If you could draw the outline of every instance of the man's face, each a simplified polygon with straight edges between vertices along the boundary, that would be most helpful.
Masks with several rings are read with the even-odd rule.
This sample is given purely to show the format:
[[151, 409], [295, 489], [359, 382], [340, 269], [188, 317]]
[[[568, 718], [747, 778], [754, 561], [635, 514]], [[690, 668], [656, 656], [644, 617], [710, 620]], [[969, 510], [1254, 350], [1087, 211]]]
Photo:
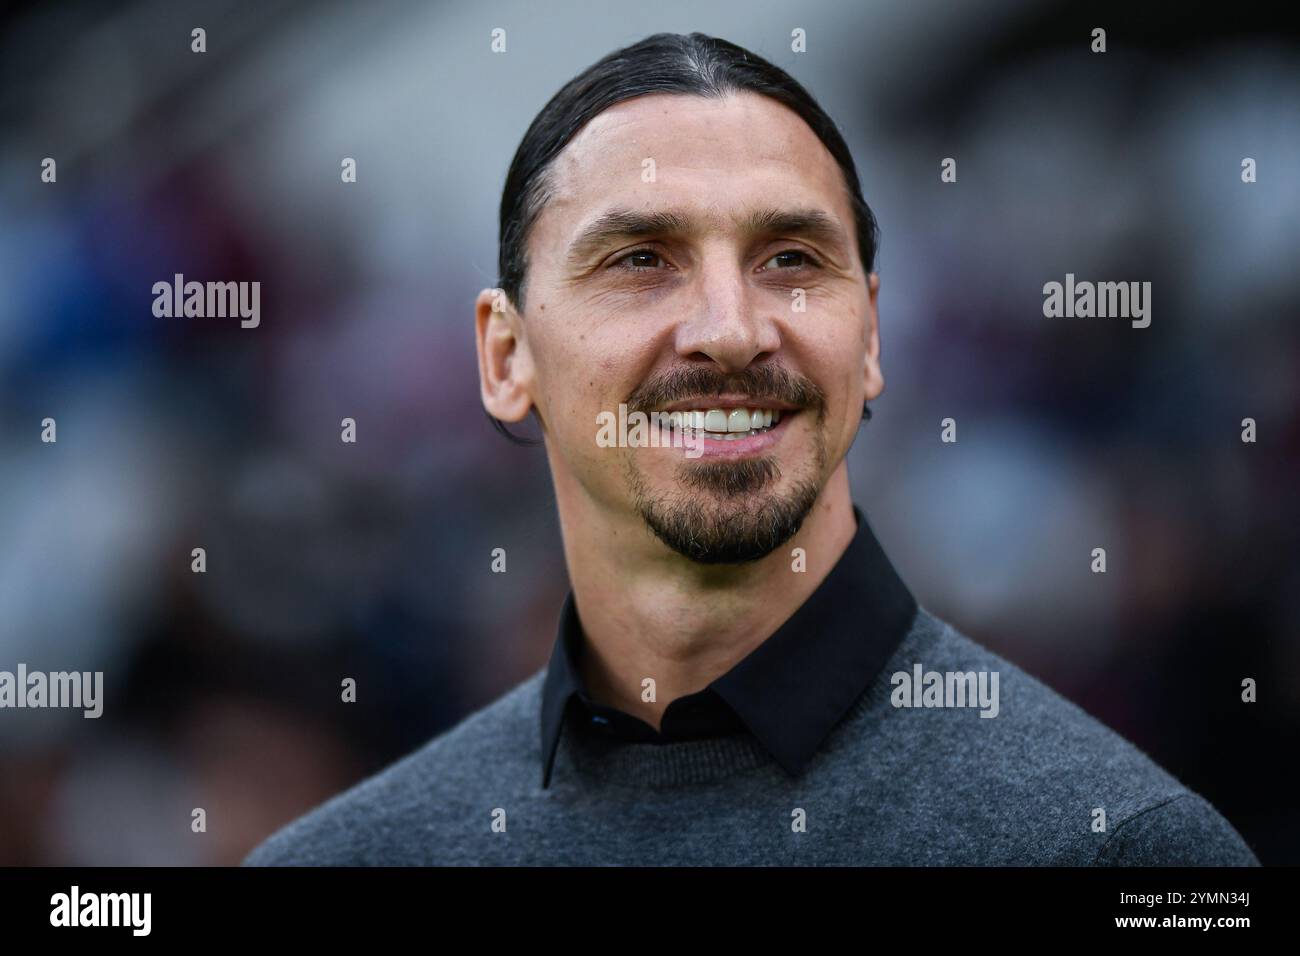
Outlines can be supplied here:
[[[550, 171], [551, 194], [529, 237], [524, 313], [518, 323], [520, 359], [514, 370], [542, 420], [557, 485], [612, 513], [639, 515], [666, 545], [700, 563], [735, 563], [765, 556], [792, 536], [850, 447], [860, 422], [862, 405], [881, 391], [875, 308], [877, 280], [865, 274], [858, 255], [852, 211], [840, 168], [803, 119], [769, 98], [747, 93], [719, 99], [661, 93], [628, 100], [595, 117], [556, 159]], [[600, 413], [618, 414], [621, 402], [631, 411], [683, 413], [641, 447], [602, 447], [598, 440]]]

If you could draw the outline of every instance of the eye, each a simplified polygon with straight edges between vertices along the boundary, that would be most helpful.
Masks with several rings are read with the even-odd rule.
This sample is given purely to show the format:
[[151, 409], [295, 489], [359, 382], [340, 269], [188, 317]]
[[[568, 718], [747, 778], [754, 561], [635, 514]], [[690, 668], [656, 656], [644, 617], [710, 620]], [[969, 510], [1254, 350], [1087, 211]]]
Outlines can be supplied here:
[[629, 271], [651, 271], [657, 268], [663, 261], [657, 252], [648, 248], [643, 248], [631, 252], [621, 257], [613, 263], [613, 267], [625, 268]]
[[774, 268], [781, 270], [797, 269], [806, 266], [819, 267], [820, 263], [810, 254], [800, 249], [789, 249], [778, 253], [765, 262], [761, 268], [766, 269], [772, 264], [777, 263], [779, 259], [783, 264], [779, 264]]

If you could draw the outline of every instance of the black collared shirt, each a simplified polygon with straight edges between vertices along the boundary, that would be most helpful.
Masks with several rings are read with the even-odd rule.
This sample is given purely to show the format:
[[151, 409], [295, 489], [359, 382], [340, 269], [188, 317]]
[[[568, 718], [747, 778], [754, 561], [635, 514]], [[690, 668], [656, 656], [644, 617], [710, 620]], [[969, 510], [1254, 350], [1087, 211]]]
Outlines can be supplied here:
[[827, 577], [788, 621], [738, 663], [703, 690], [673, 700], [664, 710], [659, 731], [637, 717], [593, 701], [583, 686], [579, 664], [585, 641], [572, 592], [566, 598], [544, 684], [541, 717], [543, 787], [548, 787], [560, 736], [567, 724], [577, 732], [601, 733], [625, 741], [663, 743], [749, 731], [788, 774], [797, 775], [816, 752], [827, 735], [879, 672], [907, 632], [917, 611], [916, 601], [889, 561], [860, 509], [853, 506], [858, 531]]

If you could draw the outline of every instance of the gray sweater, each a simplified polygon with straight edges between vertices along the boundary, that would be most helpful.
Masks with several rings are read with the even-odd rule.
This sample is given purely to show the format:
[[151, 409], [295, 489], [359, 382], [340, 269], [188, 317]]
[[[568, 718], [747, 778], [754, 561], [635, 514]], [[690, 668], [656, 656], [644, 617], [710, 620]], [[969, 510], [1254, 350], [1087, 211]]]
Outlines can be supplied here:
[[[1141, 751], [1038, 681], [921, 608], [895, 655], [828, 737], [818, 755], [797, 779], [782, 771], [749, 734], [664, 744], [615, 742], [568, 730], [562, 735], [550, 789], [541, 789], [538, 721], [544, 671], [539, 671], [500, 698], [405, 757], [276, 832], [245, 858], [249, 865], [1259, 865], [1248, 845], [1208, 801], [1185, 787]], [[914, 669], [943, 672], [997, 671], [1000, 701], [996, 717], [981, 717], [979, 707], [900, 707], [892, 675]]]

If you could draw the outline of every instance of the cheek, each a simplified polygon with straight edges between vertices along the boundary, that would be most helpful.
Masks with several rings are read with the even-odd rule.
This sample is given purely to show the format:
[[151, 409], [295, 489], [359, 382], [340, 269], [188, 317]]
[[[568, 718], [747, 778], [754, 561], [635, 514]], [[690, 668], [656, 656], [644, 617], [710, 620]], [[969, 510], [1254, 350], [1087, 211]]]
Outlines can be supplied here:
[[552, 437], [565, 451], [566, 457], [591, 458], [600, 450], [595, 440], [599, 428], [597, 414], [607, 408], [617, 414], [618, 399], [608, 397], [617, 394], [611, 375], [611, 360], [594, 347], [591, 335], [580, 333], [566, 340], [551, 334], [552, 329], [538, 324], [532, 346], [536, 370], [537, 400]]
[[836, 311], [827, 310], [818, 314], [812, 324], [795, 332], [792, 344], [797, 343], [796, 350], [806, 355], [810, 372], [816, 381], [828, 392], [827, 399], [833, 403], [837, 397], [831, 391], [841, 391], [846, 388], [860, 390], [866, 351], [866, 342], [863, 331], [864, 322], [846, 306]]
[[806, 361], [810, 376], [825, 391], [827, 439], [833, 446], [846, 446], [854, 440], [860, 420], [864, 388], [863, 373], [866, 349], [862, 331], [862, 321], [854, 315], [849, 305], [845, 303], [838, 312], [827, 311], [820, 316], [817, 326], [802, 337], [801, 350]]
[[618, 406], [650, 373], [665, 341], [661, 331], [671, 325], [647, 310], [636, 311], [585, 301], [561, 316], [548, 314], [547, 325], [538, 327], [538, 345], [534, 350], [538, 363], [538, 375], [549, 395], [565, 396], [570, 411], [590, 411], [592, 417], [600, 410], [617, 411]]
[[566, 448], [580, 454], [586, 452], [589, 446], [594, 447], [594, 437], [598, 428], [597, 416], [602, 404], [593, 386], [589, 385], [590, 376], [580, 368], [554, 369], [548, 392], [548, 403], [551, 414], [551, 428], [557, 440]]

